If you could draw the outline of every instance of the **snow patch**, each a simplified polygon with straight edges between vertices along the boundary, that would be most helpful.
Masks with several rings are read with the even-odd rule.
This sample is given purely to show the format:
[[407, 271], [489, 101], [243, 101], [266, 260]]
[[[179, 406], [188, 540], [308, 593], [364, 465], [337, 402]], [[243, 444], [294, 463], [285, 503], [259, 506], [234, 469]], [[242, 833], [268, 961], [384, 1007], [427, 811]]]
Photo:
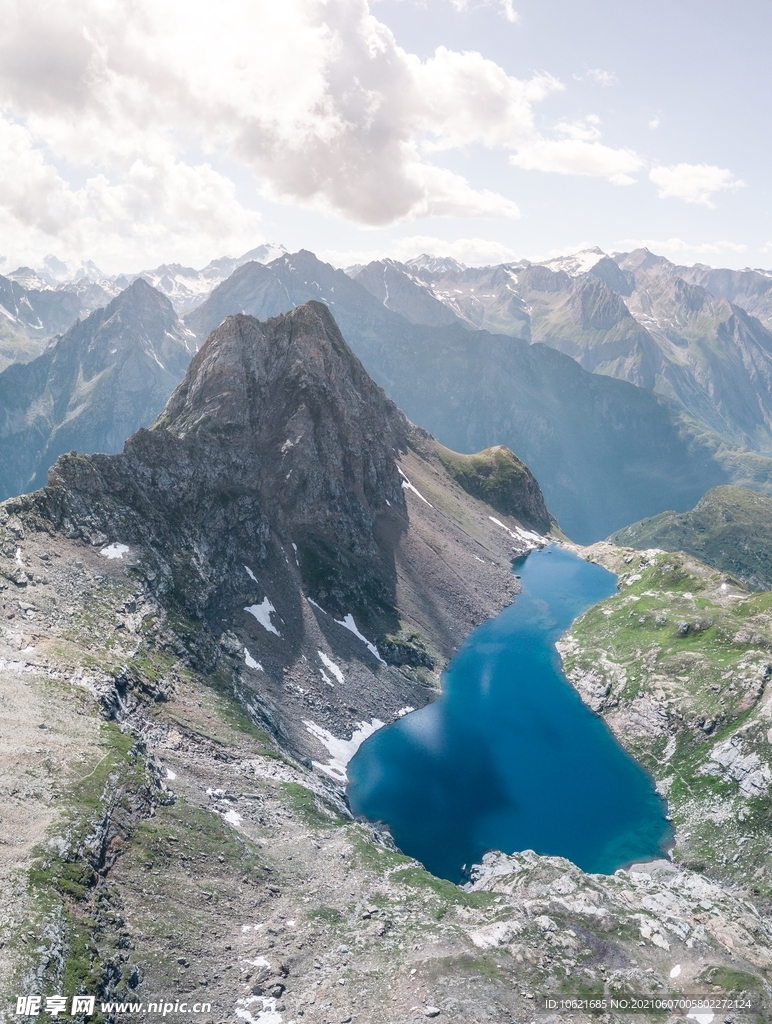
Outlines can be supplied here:
[[384, 659], [380, 655], [375, 645], [366, 639], [357, 628], [353, 615], [349, 612], [343, 620], [335, 620], [337, 624], [342, 626], [350, 631], [360, 640], [364, 643], [376, 659], [385, 665]]
[[166, 768], [166, 779], [169, 780], [175, 780], [177, 776], [175, 772], [168, 768]]
[[122, 559], [123, 555], [128, 553], [130, 549], [127, 545], [120, 543], [113, 543], [100, 550], [100, 555], [109, 559], [109, 560]]
[[347, 779], [346, 767], [364, 741], [375, 732], [384, 726], [384, 722], [374, 718], [370, 723], [362, 722], [353, 732], [349, 740], [340, 739], [312, 721], [304, 719], [304, 724], [308, 732], [320, 741], [326, 748], [331, 756], [329, 762], [325, 765], [318, 762], [313, 762], [314, 766], [338, 782], [345, 783]]
[[397, 467], [399, 472], [403, 479], [402, 488], [406, 490], [410, 490], [415, 493], [418, 497], [430, 507], [434, 507], [415, 487], [399, 467]]
[[687, 1014], [687, 1019], [696, 1021], [699, 1024], [711, 1024], [714, 1020], [715, 1016], [713, 1012], [701, 1012], [692, 1012]]
[[539, 264], [555, 272], [563, 271], [572, 277], [587, 272], [607, 255], [598, 247], [582, 250], [574, 254], [554, 258]]
[[268, 631], [278, 636], [282, 635], [272, 623], [270, 617], [271, 613], [275, 613], [275, 609], [266, 595], [262, 602], [251, 606], [245, 607], [245, 611], [253, 615], [262, 626]]
[[[257, 956], [254, 960], [244, 959], [242, 962], [254, 967], [270, 967], [270, 963], [267, 958], [261, 956]], [[249, 926], [246, 926], [246, 929], [249, 930]]]
[[241, 815], [237, 812], [232, 809], [226, 812], [223, 816], [224, 820], [231, 824], [235, 826], [239, 826], [243, 820]]
[[306, 599], [309, 604], [316, 608], [323, 613], [327, 614], [324, 609], [320, 606], [312, 599], [307, 597]]
[[[247, 999], [238, 1000], [235, 1010], [236, 1016], [250, 1024], [282, 1024], [282, 1015], [276, 1010], [277, 999], [260, 996], [252, 996]], [[257, 1003], [261, 1004], [261, 1009], [255, 1008], [256, 1016], [245, 1007], [252, 1006]]]
[[264, 671], [262, 665], [257, 661], [253, 658], [248, 649], [244, 646], [244, 653], [246, 666], [249, 668], [254, 669], [261, 671]]
[[416, 709], [411, 706], [405, 706], [397, 711], [396, 715], [399, 718], [403, 717], [408, 714], [414, 711]]
[[537, 546], [542, 547], [545, 542], [543, 537], [534, 531], [529, 531], [517, 526], [515, 528], [516, 532], [511, 531], [503, 522], [492, 516], [488, 516], [489, 520], [507, 532], [514, 539], [518, 539], [523, 541], [531, 547]]
[[250, 568], [246, 565], [244, 565], [244, 567], [247, 573], [252, 580], [256, 583], [258, 582], [254, 574]]
[[669, 974], [669, 978], [675, 978], [679, 976], [681, 972], [681, 966], [677, 963], [671, 970]]
[[508, 532], [513, 539], [517, 539], [517, 535], [510, 530], [505, 524], [496, 518], [489, 515], [488, 518], [496, 525]]
[[[342, 671], [338, 665], [322, 651], [318, 650], [319, 657], [327, 669], [333, 674], [340, 684], [344, 684], [344, 676]], [[325, 677], [325, 681], [329, 682], [329, 681], [322, 672], [323, 677]]]

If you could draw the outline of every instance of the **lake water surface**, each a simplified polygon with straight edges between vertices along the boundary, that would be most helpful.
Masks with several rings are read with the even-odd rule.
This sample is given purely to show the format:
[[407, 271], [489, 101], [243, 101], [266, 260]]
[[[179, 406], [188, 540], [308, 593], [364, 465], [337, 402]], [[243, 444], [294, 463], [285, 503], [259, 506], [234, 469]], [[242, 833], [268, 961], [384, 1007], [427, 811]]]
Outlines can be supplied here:
[[660, 857], [672, 834], [665, 817], [666, 808], [647, 773], [621, 748], [601, 718], [590, 711], [564, 677], [554, 642], [586, 608], [616, 592], [614, 575], [556, 546], [533, 552], [517, 565], [523, 589], [512, 605], [471, 633], [444, 673], [442, 696], [434, 703], [378, 731], [362, 745], [348, 766], [348, 796], [353, 812], [389, 824], [398, 848], [422, 862], [432, 873], [458, 883], [466, 880], [468, 868], [492, 848], [509, 853], [526, 849], [567, 858], [588, 872], [609, 873], [634, 861]]

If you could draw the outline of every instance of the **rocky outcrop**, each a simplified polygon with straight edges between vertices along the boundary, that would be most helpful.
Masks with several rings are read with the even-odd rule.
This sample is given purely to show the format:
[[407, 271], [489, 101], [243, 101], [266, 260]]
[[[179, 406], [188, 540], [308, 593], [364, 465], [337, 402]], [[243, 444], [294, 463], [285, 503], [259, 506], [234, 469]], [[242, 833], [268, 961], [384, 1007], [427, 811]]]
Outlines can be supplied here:
[[501, 445], [486, 449], [473, 455], [460, 455], [438, 444], [437, 451], [440, 460], [453, 478], [469, 493], [506, 515], [513, 516], [542, 534], [550, 532], [555, 524], [547, 509], [539, 484], [525, 464], [507, 448]]
[[[509, 561], [537, 542], [511, 507], [502, 513], [469, 494], [445, 470], [434, 438], [412, 425], [368, 375], [345, 342], [327, 306], [314, 301], [264, 323], [243, 315], [227, 318], [193, 359], [186, 375], [153, 428], [137, 431], [119, 455], [63, 455], [51, 470], [48, 487], [9, 506], [30, 526], [55, 531], [131, 561], [184, 640], [192, 665], [213, 673], [225, 652], [236, 658], [244, 703], [265, 727], [290, 747], [319, 757], [318, 729], [334, 737], [355, 732], [364, 721], [394, 717], [401, 708], [424, 705], [433, 695], [439, 672], [468, 630], [504, 606], [516, 589]], [[520, 478], [538, 488], [525, 467], [508, 455]]]

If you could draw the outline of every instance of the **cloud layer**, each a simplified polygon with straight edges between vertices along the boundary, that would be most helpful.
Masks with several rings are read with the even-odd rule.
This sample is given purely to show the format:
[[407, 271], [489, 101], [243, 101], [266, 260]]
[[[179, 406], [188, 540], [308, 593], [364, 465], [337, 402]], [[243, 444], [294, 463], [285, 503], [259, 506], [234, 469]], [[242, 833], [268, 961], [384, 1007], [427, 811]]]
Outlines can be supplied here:
[[474, 187], [431, 154], [471, 145], [512, 148], [534, 133], [533, 104], [561, 86], [547, 74], [519, 81], [479, 54], [440, 48], [425, 61], [399, 47], [390, 31], [371, 14], [366, 0], [286, 0], [280, 5], [250, 0], [222, 0], [218, 2], [74, 0], [65, 7], [51, 0], [0, 0], [0, 139], [3, 180], [0, 217], [7, 232], [25, 233], [33, 248], [44, 236], [57, 237], [68, 249], [78, 248], [94, 222], [102, 224], [102, 248], [132, 240], [140, 249], [167, 232], [193, 232], [223, 245], [254, 241], [257, 222], [221, 169], [226, 160], [250, 167], [264, 195], [329, 211], [364, 225], [382, 225], [417, 216], [518, 217], [517, 204], [501, 195]]
[[[516, 219], [521, 213], [514, 199], [473, 184], [449, 166], [448, 153], [477, 147], [504, 153], [519, 170], [600, 177], [616, 185], [631, 185], [647, 163], [637, 151], [602, 141], [599, 118], [592, 114], [545, 129], [537, 117], [540, 103], [565, 87], [546, 71], [518, 79], [479, 53], [440, 47], [425, 60], [399, 46], [390, 30], [372, 14], [367, 0], [117, 0], [0, 0], [0, 225], [9, 262], [29, 262], [51, 248], [64, 258], [88, 256], [107, 264], [210, 258], [213, 252], [242, 251], [262, 240], [260, 216], [252, 207], [256, 189], [267, 198], [338, 216], [361, 226], [379, 227], [424, 217]], [[649, 171], [660, 196], [710, 206], [714, 193], [743, 185], [730, 171], [709, 165], [678, 164]], [[479, 0], [513, 23], [519, 19], [511, 0]], [[606, 87], [617, 83], [614, 73], [596, 67], [579, 76]], [[450, 0], [459, 11], [475, 5], [466, 0]]]
[[745, 182], [739, 179], [729, 170], [712, 165], [680, 163], [673, 166], [656, 166], [649, 171], [649, 178], [658, 188], [658, 197], [663, 198], [677, 198], [689, 203], [694, 203], [713, 208], [715, 204], [711, 200], [712, 195], [718, 191], [733, 190], [746, 187]]

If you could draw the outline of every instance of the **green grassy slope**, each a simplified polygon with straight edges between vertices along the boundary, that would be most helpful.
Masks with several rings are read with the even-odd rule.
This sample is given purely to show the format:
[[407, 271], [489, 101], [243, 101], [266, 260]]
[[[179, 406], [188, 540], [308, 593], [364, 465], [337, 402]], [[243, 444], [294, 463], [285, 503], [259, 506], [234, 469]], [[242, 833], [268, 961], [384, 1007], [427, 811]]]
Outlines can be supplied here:
[[623, 744], [652, 772], [661, 793], [667, 797], [676, 832], [674, 858], [718, 878], [742, 878], [755, 897], [768, 903], [772, 896], [767, 880], [770, 865], [769, 822], [772, 811], [772, 748], [769, 741], [769, 706], [765, 691], [772, 672], [772, 593], [751, 594], [722, 574], [685, 555], [645, 552], [641, 554], [603, 544], [593, 547], [593, 556], [620, 574], [620, 593], [586, 611], [560, 643], [566, 672], [587, 703], [604, 716]]
[[680, 513], [669, 511], [631, 525], [612, 534], [613, 543], [638, 549], [659, 548], [669, 551], [684, 551], [696, 556], [706, 563], [731, 574], [755, 589], [772, 590], [772, 498], [741, 487], [722, 486], [711, 489], [691, 511]]

